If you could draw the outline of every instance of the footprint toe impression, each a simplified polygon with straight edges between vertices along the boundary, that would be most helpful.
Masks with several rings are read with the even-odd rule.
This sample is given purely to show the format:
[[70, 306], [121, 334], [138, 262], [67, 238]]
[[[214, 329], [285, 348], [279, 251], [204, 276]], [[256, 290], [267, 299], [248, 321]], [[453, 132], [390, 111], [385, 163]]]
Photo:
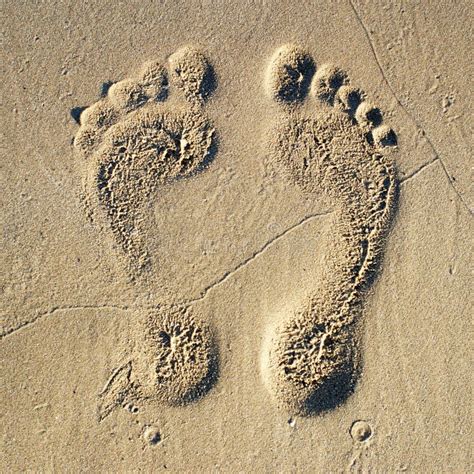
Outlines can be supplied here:
[[268, 89], [272, 98], [277, 101], [289, 104], [293, 102], [301, 101], [306, 95], [315, 66], [311, 57], [303, 50], [289, 44], [278, 49], [274, 55], [269, 67], [267, 81]]
[[80, 117], [81, 126], [75, 138], [75, 146], [86, 158], [86, 173], [84, 191], [84, 201], [89, 217], [110, 229], [123, 254], [127, 257], [127, 268], [132, 279], [151, 266], [151, 260], [145, 244], [148, 222], [146, 212], [160, 185], [189, 175], [204, 167], [211, 160], [215, 147], [215, 129], [204, 113], [205, 102], [215, 86], [212, 66], [201, 53], [191, 48], [184, 48], [170, 57], [171, 85], [166, 70], [159, 62], [146, 62], [134, 78], [122, 80], [110, 86], [107, 97], [83, 111]]
[[[362, 316], [366, 292], [372, 283], [381, 259], [396, 205], [397, 182], [394, 164], [388, 151], [397, 142], [394, 132], [384, 124], [380, 110], [364, 100], [364, 93], [352, 86], [345, 72], [333, 66], [324, 65], [314, 70], [297, 66], [303, 62], [299, 48], [287, 46], [277, 51], [269, 68], [272, 72], [266, 81], [274, 101], [282, 107], [281, 118], [276, 121], [269, 138], [270, 157], [279, 165], [290, 182], [299, 186], [307, 194], [324, 193], [334, 208], [331, 240], [322, 277], [318, 285], [302, 306], [276, 324], [263, 358], [263, 373], [265, 380], [278, 404], [293, 412], [306, 414], [328, 410], [340, 404], [353, 390], [360, 366], [358, 324]], [[306, 94], [306, 89], [298, 88], [303, 79], [295, 72], [304, 69], [311, 78], [310, 99], [315, 102], [312, 113], [298, 109]], [[315, 64], [306, 54], [304, 64]]]

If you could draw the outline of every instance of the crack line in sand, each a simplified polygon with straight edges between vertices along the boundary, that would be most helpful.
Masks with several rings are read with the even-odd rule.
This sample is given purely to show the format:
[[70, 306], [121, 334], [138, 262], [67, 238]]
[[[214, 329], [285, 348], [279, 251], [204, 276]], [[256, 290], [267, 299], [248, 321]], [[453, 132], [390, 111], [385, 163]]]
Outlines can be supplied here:
[[439, 159], [441, 165], [450, 185], [458, 197], [460, 201], [472, 216], [474, 212], [464, 200], [464, 199], [455, 186], [452, 178], [448, 172], [446, 167], [438, 151], [424, 129], [421, 125], [402, 103], [399, 99], [387, 77], [382, 66], [375, 48], [370, 36], [369, 32], [355, 6], [353, 0], [349, 0], [349, 3], [356, 17], [358, 22], [361, 26], [367, 39], [374, 58], [385, 82], [400, 107], [401, 107], [405, 114], [422, 134], [435, 155], [435, 158]]
[[208, 293], [214, 288], [223, 283], [230, 278], [237, 272], [245, 267], [262, 254], [271, 246], [289, 233], [304, 225], [308, 222], [320, 217], [326, 216], [332, 213], [334, 211], [328, 211], [320, 213], [314, 214], [305, 217], [295, 224], [286, 229], [281, 233], [275, 236], [268, 241], [258, 250], [239, 264], [232, 270], [226, 272], [218, 279], [208, 286], [203, 289], [198, 297], [190, 300], [184, 301], [180, 304], [191, 305], [205, 299]]
[[89, 309], [116, 309], [127, 310], [131, 308], [131, 306], [123, 305], [79, 305], [77, 306], [64, 306], [66, 307], [57, 306], [46, 312], [37, 314], [32, 320], [27, 321], [12, 329], [8, 330], [3, 334], [0, 335], [0, 340], [12, 335], [19, 331], [28, 327], [34, 324], [39, 321], [43, 318], [47, 316], [51, 315], [59, 311], [69, 311]]
[[[262, 247], [236, 266], [233, 270], [226, 271], [222, 276], [206, 287], [200, 292], [200, 296], [177, 304], [191, 305], [197, 302], [204, 300], [208, 294], [212, 289], [228, 280], [237, 272], [249, 264], [256, 258], [265, 252], [271, 246], [290, 232], [317, 218], [329, 215], [333, 211], [328, 211], [307, 216], [301, 220], [270, 239]], [[12, 335], [23, 329], [31, 326], [45, 317], [53, 314], [59, 311], [70, 311], [88, 309], [115, 309], [126, 310], [153, 307], [153, 305], [148, 306], [132, 305], [120, 305], [101, 304], [97, 305], [87, 305], [67, 306], [63, 307], [59, 306], [54, 307], [50, 310], [36, 315], [33, 319], [5, 332], [6, 333], [0, 335], [0, 340]], [[428, 162], [423, 164], [413, 172], [399, 179], [401, 185], [417, 176], [428, 167], [438, 161], [442, 164], [439, 155]]]
[[441, 159], [437, 156], [431, 160], [421, 165], [416, 169], [410, 173], [399, 179], [400, 184], [403, 184], [409, 180], [413, 179], [415, 177], [427, 167], [428, 167], [438, 162], [441, 164]]
[[[204, 300], [210, 291], [215, 287], [225, 282], [240, 270], [249, 264], [256, 258], [265, 252], [271, 246], [290, 232], [317, 218], [329, 215], [333, 211], [328, 211], [307, 216], [301, 220], [270, 239], [262, 247], [236, 266], [233, 270], [226, 271], [222, 276], [206, 287], [200, 292], [200, 296], [177, 304], [191, 305], [197, 302]], [[54, 307], [50, 310], [36, 315], [33, 319], [5, 332], [6, 333], [0, 335], [0, 340], [12, 335], [23, 329], [31, 326], [45, 317], [53, 314], [59, 311], [70, 311], [88, 309], [116, 309], [125, 310], [145, 308], [146, 306], [134, 305], [122, 305], [100, 304], [98, 305], [87, 305], [67, 306], [63, 307], [59, 306]], [[438, 161], [443, 164], [438, 156], [428, 162], [423, 164], [413, 172], [399, 179], [401, 185], [417, 176], [428, 167]], [[146, 307], [154, 307], [152, 305]]]
[[[290, 232], [310, 221], [323, 216], [329, 215], [333, 211], [322, 212], [324, 213], [313, 214], [305, 217], [297, 223], [286, 229], [281, 233], [273, 237], [262, 246], [262, 247], [236, 266], [233, 270], [226, 271], [222, 276], [201, 291], [199, 296], [193, 299], [175, 303], [178, 305], [190, 305], [203, 300], [212, 289], [230, 278], [237, 272], [266, 251], [270, 246]], [[67, 306], [63, 307], [59, 306], [54, 307], [50, 310], [36, 315], [32, 320], [27, 321], [16, 327], [7, 331], [0, 335], [0, 340], [16, 333], [21, 330], [31, 326], [45, 317], [53, 314], [59, 311], [70, 311], [88, 309], [116, 309], [125, 310], [147, 308], [153, 307], [153, 305], [146, 306], [134, 305], [115, 305], [106, 304], [102, 305], [87, 305]]]
[[[307, 216], [295, 224], [286, 229], [281, 233], [273, 237], [260, 248], [233, 269], [225, 272], [222, 276], [206, 287], [201, 291], [199, 296], [190, 300], [183, 301], [177, 304], [191, 305], [197, 302], [204, 300], [210, 291], [215, 287], [223, 283], [229, 279], [240, 270], [249, 264], [256, 258], [265, 252], [271, 246], [276, 242], [292, 231], [317, 218], [329, 215], [333, 211], [328, 211]], [[134, 305], [122, 305], [101, 304], [97, 305], [87, 305], [67, 306], [63, 307], [59, 306], [54, 307], [50, 310], [36, 315], [33, 319], [5, 332], [6, 333], [0, 335], [0, 340], [12, 335], [23, 329], [31, 326], [45, 317], [53, 314], [59, 311], [70, 311], [88, 309], [112, 309], [127, 310], [153, 307], [153, 305], [146, 306]], [[413, 172], [399, 179], [401, 185], [417, 176], [428, 167], [439, 161], [442, 166], [442, 163], [439, 156], [423, 164]]]

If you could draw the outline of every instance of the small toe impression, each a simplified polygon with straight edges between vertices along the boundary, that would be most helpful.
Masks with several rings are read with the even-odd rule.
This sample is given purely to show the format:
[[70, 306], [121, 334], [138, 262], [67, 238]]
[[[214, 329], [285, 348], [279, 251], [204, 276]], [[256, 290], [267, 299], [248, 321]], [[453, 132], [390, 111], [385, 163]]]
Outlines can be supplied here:
[[95, 127], [99, 127], [110, 126], [117, 118], [118, 114], [114, 107], [104, 100], [96, 103], [87, 108], [81, 113], [80, 117], [80, 121], [81, 125], [86, 125]]
[[85, 155], [89, 153], [95, 148], [99, 134], [99, 130], [95, 127], [84, 125], [82, 125], [74, 139], [74, 146], [79, 150]]
[[162, 101], [166, 100], [168, 93], [168, 85], [169, 85], [167, 73], [164, 67], [158, 61], [149, 61], [143, 65], [138, 78], [139, 83], [141, 84], [147, 96], [158, 101]]
[[334, 103], [335, 96], [339, 88], [348, 82], [346, 73], [339, 68], [329, 65], [324, 65], [318, 69], [314, 77], [312, 85], [312, 93], [321, 100], [327, 102], [331, 105]]
[[355, 118], [359, 124], [363, 129], [370, 130], [382, 124], [383, 118], [380, 109], [374, 106], [368, 102], [362, 102], [358, 107], [355, 114]]
[[362, 101], [363, 93], [358, 89], [351, 87], [347, 85], [343, 85], [338, 90], [335, 98], [334, 105], [341, 107], [343, 111], [350, 115], [353, 118], [358, 107]]
[[397, 146], [397, 138], [395, 132], [391, 128], [386, 125], [382, 125], [375, 128], [372, 132], [373, 140], [375, 145], [382, 147]]
[[306, 96], [310, 82], [315, 70], [315, 65], [313, 60], [304, 50], [292, 45], [285, 45], [278, 49], [271, 61], [267, 79], [267, 85], [270, 94], [273, 99], [279, 102], [294, 102], [301, 101]]
[[102, 100], [89, 107], [82, 110], [79, 117], [80, 124], [80, 128], [74, 140], [74, 144], [82, 153], [87, 154], [91, 152], [96, 146], [105, 129], [115, 123], [118, 117], [118, 114], [115, 108], [106, 100]]
[[169, 62], [171, 73], [171, 78], [179, 89], [183, 91], [187, 99], [202, 101], [208, 98], [216, 88], [216, 80], [213, 68], [207, 58], [201, 53], [193, 48], [185, 47], [170, 55]]
[[144, 104], [148, 98], [142, 86], [132, 79], [127, 79], [116, 83], [111, 86], [108, 93], [110, 101], [117, 109], [124, 109], [125, 111], [129, 111]]

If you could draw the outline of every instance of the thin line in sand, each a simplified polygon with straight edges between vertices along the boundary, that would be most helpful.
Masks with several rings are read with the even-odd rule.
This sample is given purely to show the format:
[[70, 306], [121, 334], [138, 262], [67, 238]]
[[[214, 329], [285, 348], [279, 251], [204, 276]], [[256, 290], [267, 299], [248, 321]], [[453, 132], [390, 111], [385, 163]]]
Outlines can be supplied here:
[[398, 104], [409, 119], [422, 134], [435, 156], [435, 159], [439, 159], [440, 163], [445, 174], [448, 179], [450, 186], [452, 187], [460, 201], [472, 216], [474, 214], [474, 210], [471, 210], [470, 208], [454, 185], [453, 180], [448, 171], [438, 151], [424, 129], [421, 125], [402, 103], [395, 92], [393, 87], [387, 77], [382, 66], [368, 30], [363, 21], [354, 4], [353, 0], [349, 0], [349, 3], [356, 17], [358, 22], [361, 26], [368, 41], [371, 50], [377, 65], [385, 82]]
[[[305, 217], [295, 224], [287, 228], [282, 232], [273, 237], [268, 241], [258, 250], [237, 265], [234, 269], [227, 271], [220, 277], [201, 291], [199, 296], [195, 298], [181, 302], [181, 304], [190, 305], [205, 299], [209, 292], [229, 279], [235, 274], [265, 252], [270, 247], [294, 230], [317, 218], [329, 215], [331, 211], [314, 214]], [[59, 311], [69, 311], [89, 309], [117, 309], [126, 311], [133, 309], [142, 309], [145, 307], [134, 305], [125, 305], [97, 304], [96, 305], [56, 306], [45, 312], [36, 315], [33, 319], [22, 324], [0, 335], [0, 340], [13, 335], [21, 330], [31, 326], [40, 320]], [[441, 165], [441, 161], [438, 156], [433, 159], [423, 164], [410, 174], [399, 179], [400, 185], [416, 177], [427, 168], [439, 161]]]

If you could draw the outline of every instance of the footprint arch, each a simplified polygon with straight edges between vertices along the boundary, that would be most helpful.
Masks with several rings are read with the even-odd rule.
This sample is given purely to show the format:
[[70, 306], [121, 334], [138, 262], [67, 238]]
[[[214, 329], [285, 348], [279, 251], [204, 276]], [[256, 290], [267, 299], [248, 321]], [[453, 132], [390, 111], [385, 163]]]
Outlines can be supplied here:
[[[366, 100], [365, 93], [352, 85], [345, 71], [331, 65], [314, 66], [314, 60], [298, 46], [287, 46], [278, 51], [270, 64], [266, 87], [281, 111], [272, 128], [268, 140], [269, 155], [278, 165], [291, 183], [300, 187], [303, 193], [310, 195], [325, 194], [333, 207], [330, 244], [327, 252], [322, 276], [316, 288], [301, 306], [277, 321], [267, 340], [262, 357], [262, 370], [265, 382], [279, 405], [294, 413], [307, 414], [328, 410], [342, 403], [353, 390], [360, 370], [360, 343], [357, 325], [362, 319], [367, 292], [373, 282], [381, 262], [385, 245], [396, 208], [398, 188], [395, 166], [390, 152], [396, 145], [396, 134], [383, 121], [381, 111]], [[311, 65], [299, 68], [299, 74], [294, 73], [296, 57], [298, 64]], [[299, 91], [297, 94], [281, 94], [281, 90]]]

